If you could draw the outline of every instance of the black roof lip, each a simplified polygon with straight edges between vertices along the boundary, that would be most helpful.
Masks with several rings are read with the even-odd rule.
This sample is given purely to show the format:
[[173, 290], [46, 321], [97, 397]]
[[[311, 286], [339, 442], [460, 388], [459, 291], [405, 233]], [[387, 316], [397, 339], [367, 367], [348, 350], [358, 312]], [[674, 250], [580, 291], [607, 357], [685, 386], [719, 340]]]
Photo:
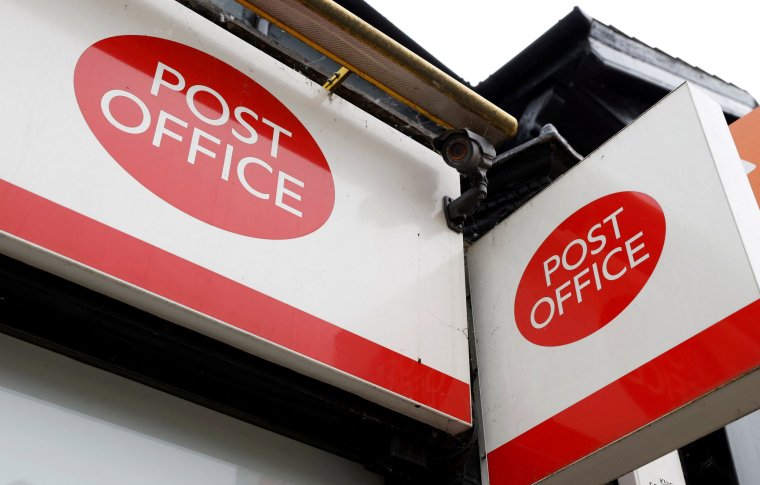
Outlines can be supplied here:
[[[665, 52], [626, 34], [614, 27], [603, 23], [587, 15], [576, 6], [572, 11], [512, 59], [475, 87], [476, 91], [487, 98], [501, 93], [512, 92], [517, 96], [554, 72], [584, 56], [593, 55], [608, 67], [670, 91], [685, 81], [690, 81], [717, 95], [724, 110], [737, 116], [742, 116], [758, 105], [753, 96], [743, 89]], [[619, 56], [624, 56], [628, 62], [619, 62]]]

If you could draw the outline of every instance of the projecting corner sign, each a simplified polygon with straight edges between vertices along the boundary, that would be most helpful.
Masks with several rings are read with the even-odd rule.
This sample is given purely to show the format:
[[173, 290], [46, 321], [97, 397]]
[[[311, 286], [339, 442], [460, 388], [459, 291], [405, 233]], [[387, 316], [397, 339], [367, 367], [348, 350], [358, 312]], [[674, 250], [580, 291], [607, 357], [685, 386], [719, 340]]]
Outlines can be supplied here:
[[[471, 425], [462, 239], [447, 229], [439, 201], [458, 190], [458, 177], [431, 152], [345, 102], [172, 0], [74, 1], [46, 6], [46, 16], [60, 20], [55, 24], [27, 21], [38, 13], [23, 2], [12, 3], [0, 20], [0, 43], [19, 46], [3, 58], [8, 69], [0, 81], [6, 101], [0, 123], [6, 142], [0, 166], [0, 251], [455, 434]], [[84, 25], [71, 12], [88, 12]], [[56, 43], [36, 43], [39, 38], [56, 38]]]
[[640, 192], [628, 192], [609, 194], [591, 202], [574, 213], [559, 225], [540, 246], [529, 262], [519, 283], [515, 298], [515, 322], [523, 337], [534, 344], [546, 346], [566, 345], [586, 337], [612, 322], [634, 299], [645, 286], [656, 266], [663, 248], [666, 233], [665, 218], [660, 206], [653, 198]]
[[612, 480], [760, 406], [757, 383], [760, 365], [760, 286], [760, 214], [719, 107], [697, 89], [682, 86], [476, 243], [468, 253], [487, 460], [484, 470], [491, 484], [566, 483], [600, 483]]

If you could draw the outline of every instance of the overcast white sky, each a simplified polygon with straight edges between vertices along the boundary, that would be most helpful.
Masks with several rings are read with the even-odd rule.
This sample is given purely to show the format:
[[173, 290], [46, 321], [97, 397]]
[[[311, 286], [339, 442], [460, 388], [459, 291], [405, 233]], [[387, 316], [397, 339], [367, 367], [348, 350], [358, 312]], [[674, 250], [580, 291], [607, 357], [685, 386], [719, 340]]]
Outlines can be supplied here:
[[[756, 98], [760, 98], [760, 0], [693, 0], [689, 2], [678, 0], [639, 0], [635, 1], [595, 0], [525, 0], [521, 1], [473, 0], [366, 0], [372, 6], [460, 76], [474, 84], [486, 78], [567, 14], [577, 5], [588, 15], [625, 33], [720, 78], [746, 90]], [[486, 54], [477, 55], [478, 50]]]

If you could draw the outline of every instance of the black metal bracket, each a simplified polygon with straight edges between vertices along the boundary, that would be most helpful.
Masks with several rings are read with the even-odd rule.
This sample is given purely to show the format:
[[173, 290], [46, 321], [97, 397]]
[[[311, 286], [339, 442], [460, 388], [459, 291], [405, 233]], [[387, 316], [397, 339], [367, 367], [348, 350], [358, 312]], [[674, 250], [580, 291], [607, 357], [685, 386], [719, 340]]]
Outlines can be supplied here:
[[462, 233], [464, 229], [464, 224], [466, 217], [472, 214], [481, 202], [487, 195], [487, 181], [484, 176], [484, 181], [472, 187], [456, 199], [452, 199], [446, 195], [443, 200], [445, 217], [449, 228], [458, 233]]

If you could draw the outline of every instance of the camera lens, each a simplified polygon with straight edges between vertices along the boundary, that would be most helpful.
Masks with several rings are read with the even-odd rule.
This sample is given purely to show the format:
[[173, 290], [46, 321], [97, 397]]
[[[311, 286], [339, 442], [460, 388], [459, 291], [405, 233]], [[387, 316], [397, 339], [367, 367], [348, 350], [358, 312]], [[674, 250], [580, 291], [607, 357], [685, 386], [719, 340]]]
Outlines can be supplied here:
[[476, 168], [480, 159], [480, 151], [475, 143], [471, 140], [465, 137], [457, 136], [448, 141], [443, 148], [443, 153], [445, 161], [451, 166], [457, 170], [465, 172]]
[[453, 140], [446, 148], [446, 155], [448, 159], [454, 162], [458, 162], [462, 161], [468, 157], [470, 150], [470, 143], [459, 140]]

